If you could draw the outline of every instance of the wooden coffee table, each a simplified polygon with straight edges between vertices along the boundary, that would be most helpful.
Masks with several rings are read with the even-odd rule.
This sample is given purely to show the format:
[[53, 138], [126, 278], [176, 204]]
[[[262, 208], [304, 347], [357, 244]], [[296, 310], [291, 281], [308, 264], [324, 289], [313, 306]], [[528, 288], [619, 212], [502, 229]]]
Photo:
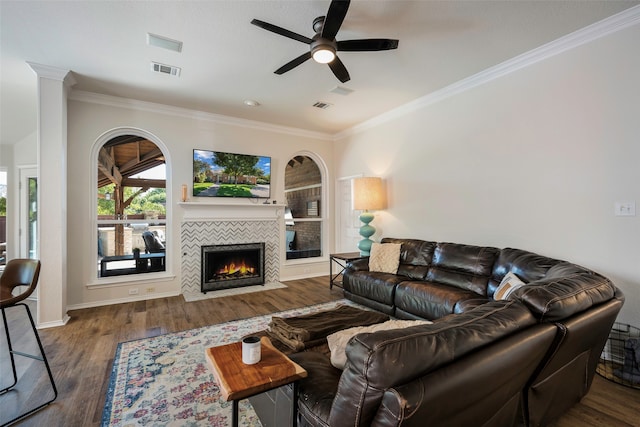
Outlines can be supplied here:
[[297, 407], [296, 397], [297, 393], [296, 381], [307, 376], [307, 372], [281, 352], [275, 349], [267, 337], [261, 337], [261, 361], [252, 365], [247, 365], [242, 362], [242, 343], [238, 342], [206, 349], [206, 357], [219, 384], [222, 395], [226, 401], [232, 401], [232, 427], [238, 427], [238, 401], [293, 382], [293, 390], [292, 419], [295, 424]]

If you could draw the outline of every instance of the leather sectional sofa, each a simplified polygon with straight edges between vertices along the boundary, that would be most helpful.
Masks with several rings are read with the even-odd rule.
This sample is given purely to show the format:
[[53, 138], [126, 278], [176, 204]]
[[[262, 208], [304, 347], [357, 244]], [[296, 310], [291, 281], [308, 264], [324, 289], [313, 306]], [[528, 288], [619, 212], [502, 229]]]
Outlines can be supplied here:
[[[290, 357], [308, 371], [308, 377], [298, 384], [298, 425], [307, 426], [541, 426], [549, 424], [582, 398], [590, 388], [600, 355], [612, 326], [624, 302], [623, 294], [605, 277], [584, 267], [517, 249], [505, 249], [407, 239], [385, 238], [382, 243], [401, 243], [400, 262], [396, 274], [369, 271], [367, 258], [348, 264], [343, 282], [345, 296], [358, 303], [401, 319], [429, 319], [432, 324], [357, 335], [349, 341], [346, 349], [347, 363], [344, 370], [335, 369], [325, 355], [313, 352], [296, 353]], [[496, 289], [509, 271], [527, 284], [517, 289], [505, 300], [493, 300]]]

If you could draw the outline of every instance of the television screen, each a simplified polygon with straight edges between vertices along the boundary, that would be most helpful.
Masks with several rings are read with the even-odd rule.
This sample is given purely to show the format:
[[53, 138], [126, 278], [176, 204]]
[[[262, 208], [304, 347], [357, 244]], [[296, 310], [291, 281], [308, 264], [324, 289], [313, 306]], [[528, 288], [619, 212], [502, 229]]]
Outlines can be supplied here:
[[270, 188], [271, 158], [264, 156], [248, 155], [206, 150], [193, 150], [193, 197], [231, 197], [270, 198]]

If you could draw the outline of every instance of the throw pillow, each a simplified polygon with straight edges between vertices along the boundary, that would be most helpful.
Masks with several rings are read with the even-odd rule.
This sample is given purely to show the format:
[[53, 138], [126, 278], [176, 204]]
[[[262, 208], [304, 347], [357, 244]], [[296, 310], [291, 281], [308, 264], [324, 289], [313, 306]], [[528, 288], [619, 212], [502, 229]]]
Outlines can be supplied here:
[[371, 248], [369, 262], [369, 270], [373, 272], [380, 272], [396, 274], [399, 266], [400, 256], [401, 244], [397, 243], [373, 243]]
[[506, 300], [513, 291], [521, 287], [526, 285], [523, 281], [518, 278], [514, 273], [508, 272], [504, 277], [494, 294], [494, 300]]
[[344, 369], [347, 359], [345, 350], [347, 344], [352, 337], [360, 333], [373, 332], [394, 329], [399, 329], [424, 324], [431, 324], [431, 321], [423, 320], [390, 320], [385, 322], [369, 326], [358, 327], [354, 327], [335, 332], [327, 336], [327, 340], [331, 353], [331, 362], [333, 366], [339, 369]]

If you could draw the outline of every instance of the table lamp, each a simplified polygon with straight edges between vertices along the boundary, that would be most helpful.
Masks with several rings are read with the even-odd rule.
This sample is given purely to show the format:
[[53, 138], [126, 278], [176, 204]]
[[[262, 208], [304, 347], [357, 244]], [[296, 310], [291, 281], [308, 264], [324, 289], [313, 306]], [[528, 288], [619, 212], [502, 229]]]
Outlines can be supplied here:
[[358, 231], [363, 238], [358, 244], [361, 256], [368, 256], [373, 242], [370, 238], [375, 232], [375, 228], [369, 224], [374, 218], [374, 214], [368, 210], [377, 210], [386, 208], [386, 197], [383, 187], [382, 179], [378, 177], [363, 177], [353, 179], [353, 210], [363, 210], [359, 218], [363, 224]]

